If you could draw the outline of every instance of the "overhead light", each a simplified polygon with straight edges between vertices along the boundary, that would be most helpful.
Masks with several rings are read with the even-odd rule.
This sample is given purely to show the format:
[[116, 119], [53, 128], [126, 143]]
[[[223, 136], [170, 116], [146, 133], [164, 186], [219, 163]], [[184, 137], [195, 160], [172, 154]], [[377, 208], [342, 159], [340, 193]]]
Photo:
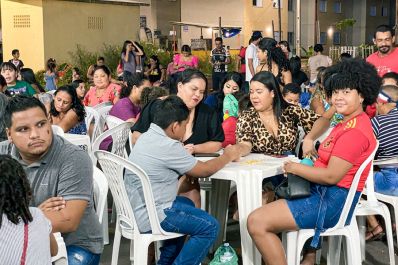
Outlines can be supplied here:
[[237, 28], [222, 28], [222, 33], [223, 37], [228, 38], [234, 37], [235, 36], [241, 32], [241, 29]]

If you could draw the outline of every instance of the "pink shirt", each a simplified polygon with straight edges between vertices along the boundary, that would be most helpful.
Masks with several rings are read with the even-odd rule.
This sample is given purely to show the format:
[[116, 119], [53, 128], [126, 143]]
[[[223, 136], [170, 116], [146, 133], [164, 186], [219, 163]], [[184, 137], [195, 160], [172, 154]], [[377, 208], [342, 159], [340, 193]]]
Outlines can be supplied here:
[[186, 61], [182, 60], [182, 56], [183, 57], [181, 54], [178, 54], [174, 55], [173, 61], [175, 65], [178, 65], [178, 71], [183, 71], [187, 68], [183, 67], [179, 67], [184, 65], [189, 67], [190, 68], [197, 68], [198, 66], [198, 62], [199, 62], [197, 57], [192, 55], [191, 59], [190, 61]]
[[379, 56], [379, 52], [376, 52], [367, 57], [366, 61], [371, 64], [374, 65], [380, 77], [387, 73], [392, 72], [398, 73], [398, 49], [394, 48], [394, 49], [391, 53], [386, 56], [382, 57]]
[[121, 88], [119, 84], [110, 83], [106, 89], [105, 90], [101, 97], [97, 97], [96, 94], [97, 89], [95, 86], [91, 87], [85, 96], [83, 102], [85, 106], [87, 106], [92, 107], [104, 102], [111, 102], [113, 105], [119, 97]]

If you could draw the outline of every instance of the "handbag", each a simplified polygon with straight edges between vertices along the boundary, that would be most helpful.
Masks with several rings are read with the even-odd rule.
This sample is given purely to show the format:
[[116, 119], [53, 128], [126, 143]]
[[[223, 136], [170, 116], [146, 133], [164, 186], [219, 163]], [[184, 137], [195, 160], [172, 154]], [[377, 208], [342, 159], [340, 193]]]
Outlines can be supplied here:
[[279, 198], [283, 198], [288, 200], [302, 198], [310, 196], [310, 182], [307, 180], [301, 177], [294, 174], [288, 173], [287, 178], [286, 178], [275, 188], [275, 192], [276, 194]]
[[[302, 198], [310, 196], [311, 192], [310, 191], [310, 182], [303, 178], [294, 174], [288, 173], [286, 178], [275, 188], [276, 195], [280, 198], [289, 199], [287, 200]], [[309, 166], [313, 166], [313, 162], [308, 156], [300, 161], [301, 164], [304, 164]]]

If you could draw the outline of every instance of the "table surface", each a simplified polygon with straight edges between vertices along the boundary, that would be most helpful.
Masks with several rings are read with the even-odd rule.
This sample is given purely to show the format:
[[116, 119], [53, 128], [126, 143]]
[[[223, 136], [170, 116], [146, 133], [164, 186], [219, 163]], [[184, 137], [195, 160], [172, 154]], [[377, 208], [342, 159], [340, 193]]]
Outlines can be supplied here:
[[[252, 211], [261, 206], [262, 202], [262, 180], [282, 173], [283, 162], [291, 160], [298, 162], [297, 158], [293, 156], [285, 157], [274, 157], [262, 154], [250, 154], [235, 162], [230, 162], [222, 169], [211, 176], [212, 182], [212, 198], [210, 202], [210, 214], [216, 217], [222, 227], [225, 225], [226, 209], [228, 202], [229, 185], [226, 187], [224, 181], [232, 181], [236, 182], [239, 212], [239, 221], [241, 237], [242, 257], [242, 261], [244, 265], [253, 265], [260, 264], [261, 256], [254, 244], [247, 230], [247, 217]], [[208, 157], [202, 157], [198, 160], [205, 161], [212, 159]], [[216, 244], [221, 243], [222, 235], [217, 240]]]

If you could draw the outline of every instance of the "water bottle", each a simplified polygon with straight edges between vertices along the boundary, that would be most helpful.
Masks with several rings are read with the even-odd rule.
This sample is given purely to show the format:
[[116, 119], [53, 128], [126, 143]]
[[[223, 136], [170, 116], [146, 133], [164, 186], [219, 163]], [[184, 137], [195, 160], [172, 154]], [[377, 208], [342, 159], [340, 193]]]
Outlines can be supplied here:
[[220, 258], [220, 262], [222, 263], [226, 263], [232, 260], [232, 259], [234, 255], [232, 250], [231, 249], [231, 245], [230, 247], [229, 243], [224, 243], [221, 251], [222, 255]]

